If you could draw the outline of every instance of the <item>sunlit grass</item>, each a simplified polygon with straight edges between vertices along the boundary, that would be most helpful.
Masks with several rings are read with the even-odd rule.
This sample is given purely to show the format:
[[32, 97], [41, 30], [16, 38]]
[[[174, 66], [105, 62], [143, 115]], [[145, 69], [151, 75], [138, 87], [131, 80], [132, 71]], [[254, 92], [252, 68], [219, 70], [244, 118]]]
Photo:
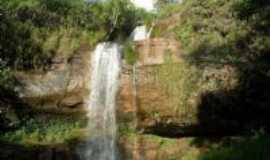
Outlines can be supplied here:
[[200, 84], [202, 72], [201, 70], [191, 66], [187, 63], [185, 62], [175, 63], [168, 57], [165, 64], [157, 67], [156, 68], [155, 76], [157, 81], [169, 96], [168, 95], [169, 98], [168, 103], [175, 109], [175, 113], [184, 112], [188, 110], [190, 105], [188, 104], [189, 99], [196, 93], [200, 91]]
[[66, 119], [60, 119], [42, 120], [32, 119], [26, 122], [26, 124], [17, 129], [16, 130], [2, 133], [0, 133], [0, 140], [3, 141], [26, 145], [39, 145], [54, 144], [63, 143], [69, 140], [76, 138], [82, 137], [86, 126], [86, 120], [76, 120], [68, 119], [64, 118]]

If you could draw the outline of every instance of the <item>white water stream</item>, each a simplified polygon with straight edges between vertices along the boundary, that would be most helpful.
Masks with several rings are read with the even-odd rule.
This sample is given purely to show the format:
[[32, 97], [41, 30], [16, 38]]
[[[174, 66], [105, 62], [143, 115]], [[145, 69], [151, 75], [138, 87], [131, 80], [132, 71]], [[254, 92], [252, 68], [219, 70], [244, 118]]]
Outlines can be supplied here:
[[[85, 150], [79, 150], [81, 154], [80, 155], [82, 160], [120, 160], [116, 143], [117, 134], [116, 111], [116, 100], [119, 84], [119, 78], [121, 70], [121, 48], [119, 44], [116, 43], [106, 42], [98, 44], [92, 58], [91, 69], [91, 78], [90, 89], [91, 93], [88, 99], [89, 100], [88, 105], [88, 128], [90, 135], [88, 142], [83, 146]], [[133, 41], [140, 41], [149, 38], [151, 32], [148, 32], [146, 26], [137, 26], [131, 36]], [[154, 11], [154, 0], [131, 0], [135, 5], [137, 7], [143, 8], [148, 11]]]
[[89, 120], [89, 124], [88, 128], [91, 136], [87, 145], [86, 153], [84, 153], [84, 160], [118, 160], [116, 141], [117, 124], [116, 121], [116, 95], [118, 90], [119, 82], [119, 77], [121, 69], [121, 55], [120, 57], [121, 50], [119, 44], [113, 43], [105, 42], [107, 43], [101, 43], [97, 46], [93, 56], [92, 60], [91, 89], [91, 93], [89, 99], [89, 110], [88, 114]]
[[137, 26], [134, 30], [131, 35], [131, 39], [134, 41], [141, 41], [149, 38], [151, 34], [151, 31], [148, 31], [147, 27], [145, 26]]

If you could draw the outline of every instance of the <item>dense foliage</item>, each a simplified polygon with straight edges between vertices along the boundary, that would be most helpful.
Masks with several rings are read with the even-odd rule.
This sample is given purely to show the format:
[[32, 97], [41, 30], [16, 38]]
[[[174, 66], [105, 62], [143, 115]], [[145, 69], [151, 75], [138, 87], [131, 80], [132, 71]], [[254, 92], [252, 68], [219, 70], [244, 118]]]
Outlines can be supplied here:
[[[173, 20], [168, 22], [167, 26], [159, 26], [155, 29], [159, 36], [164, 36], [173, 31], [175, 37], [179, 39], [187, 52], [195, 58], [207, 59], [208, 61], [237, 62], [250, 62], [269, 52], [270, 33], [269, 28], [269, 2], [265, 1], [243, 0], [234, 1], [232, 0], [221, 1], [207, 0], [208, 1], [200, 0], [195, 1], [193, 0], [187, 0], [181, 5], [177, 5], [171, 4], [164, 6], [161, 12], [163, 19], [171, 19]], [[171, 23], [177, 19], [178, 24]], [[172, 25], [169, 30], [164, 28]]]
[[[244, 0], [226, 0], [222, 1], [210, 0], [185, 0], [181, 5], [171, 4], [164, 5], [161, 9], [158, 22], [153, 31], [153, 37], [161, 37], [177, 39], [183, 48], [181, 52], [184, 62], [189, 64], [177, 67], [177, 65], [173, 65], [168, 68], [164, 69], [166, 74], [159, 74], [158, 77], [162, 84], [169, 89], [171, 94], [170, 99], [176, 105], [180, 98], [180, 102], [174, 107], [181, 111], [188, 107], [192, 109], [192, 104], [196, 104], [195, 111], [188, 110], [188, 114], [194, 113], [201, 126], [206, 130], [207, 126], [223, 128], [227, 128], [249, 132], [253, 129], [257, 130], [260, 127], [269, 129], [270, 124], [267, 117], [270, 112], [269, 103], [269, 93], [270, 89], [269, 80], [269, 75], [270, 67], [269, 63], [270, 41], [270, 10], [269, 12], [270, 5], [268, 1]], [[195, 67], [195, 75], [191, 68]], [[192, 86], [198, 86], [194, 91]], [[191, 81], [193, 77], [197, 81]], [[191, 92], [195, 93], [193, 97]]]
[[116, 40], [122, 40], [127, 38], [136, 25], [148, 17], [146, 12], [136, 9], [133, 4], [126, 0], [116, 0], [99, 3], [92, 3], [82, 0], [26, 0], [22, 1], [18, 0], [0, 0], [0, 76], [0, 88], [10, 89], [14, 86], [13, 75], [14, 71], [19, 70], [29, 70], [38, 69], [46, 70], [51, 64], [53, 57], [69, 58], [76, 54], [81, 45], [88, 46], [89, 50], [96, 46], [99, 41]]
[[84, 43], [94, 46], [99, 41], [107, 39], [116, 39], [120, 32], [123, 37], [128, 35], [142, 16], [143, 13], [136, 12], [136, 11], [132, 4], [127, 1], [122, 0], [103, 2], [105, 3], [91, 3], [81, 0], [71, 1], [73, 0], [37, 0], [15, 1], [1, 0], [0, 5], [0, 12], [1, 20], [0, 31], [1, 35], [0, 44], [0, 58], [9, 66], [13, 68], [23, 69], [41, 67], [50, 63], [51, 57], [56, 56], [69, 56], [76, 52], [80, 45]]

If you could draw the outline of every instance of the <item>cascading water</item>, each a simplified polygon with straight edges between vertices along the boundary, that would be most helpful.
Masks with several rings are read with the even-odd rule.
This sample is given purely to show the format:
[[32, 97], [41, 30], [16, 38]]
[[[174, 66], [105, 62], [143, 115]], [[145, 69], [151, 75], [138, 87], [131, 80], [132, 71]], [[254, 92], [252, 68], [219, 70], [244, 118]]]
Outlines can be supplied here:
[[[105, 43], [101, 43], [97, 46], [92, 59], [92, 64], [91, 69], [92, 69], [90, 90], [91, 92], [88, 103], [89, 107], [88, 120], [89, 118], [89, 125], [88, 127], [90, 136], [89, 140], [85, 143], [78, 147], [78, 151], [81, 160], [118, 160], [120, 159], [117, 148], [116, 141], [117, 134], [116, 111], [116, 96], [118, 91], [119, 83], [119, 79], [121, 68], [121, 48], [119, 44], [106, 42]], [[133, 41], [139, 41], [144, 40], [150, 37], [151, 29], [148, 33], [146, 26], [138, 26], [134, 31], [131, 37]], [[149, 0], [145, 3], [147, 1], [141, 0], [131, 0], [135, 6], [142, 8], [148, 11], [154, 11], [154, 0]], [[136, 85], [136, 66], [134, 66], [134, 88]], [[136, 95], [136, 87], [135, 92], [134, 95]], [[136, 104], [133, 105], [136, 107]]]
[[116, 133], [117, 129], [116, 118], [116, 103], [115, 105], [117, 90], [118, 92], [119, 81], [118, 81], [120, 73], [121, 67], [121, 50], [119, 44], [106, 42], [98, 45], [94, 53], [92, 60], [91, 89], [91, 94], [89, 100], [89, 115], [88, 113], [89, 121], [89, 131], [91, 135], [85, 151], [83, 159], [88, 160], [118, 160], [119, 158], [117, 153], [116, 140]]
[[131, 35], [131, 39], [134, 41], [141, 41], [149, 38], [151, 33], [151, 31], [148, 31], [146, 26], [144, 25], [142, 26], [137, 26], [134, 30]]

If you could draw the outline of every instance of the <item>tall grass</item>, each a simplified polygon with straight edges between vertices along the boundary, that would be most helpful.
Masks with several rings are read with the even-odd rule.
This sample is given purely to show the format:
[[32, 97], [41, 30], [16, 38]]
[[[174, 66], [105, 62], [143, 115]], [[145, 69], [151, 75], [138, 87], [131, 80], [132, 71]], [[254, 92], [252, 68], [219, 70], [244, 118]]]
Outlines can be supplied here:
[[130, 65], [134, 65], [137, 61], [138, 58], [135, 52], [134, 44], [133, 44], [130, 42], [129, 42], [125, 44], [124, 49], [124, 58], [126, 63]]

